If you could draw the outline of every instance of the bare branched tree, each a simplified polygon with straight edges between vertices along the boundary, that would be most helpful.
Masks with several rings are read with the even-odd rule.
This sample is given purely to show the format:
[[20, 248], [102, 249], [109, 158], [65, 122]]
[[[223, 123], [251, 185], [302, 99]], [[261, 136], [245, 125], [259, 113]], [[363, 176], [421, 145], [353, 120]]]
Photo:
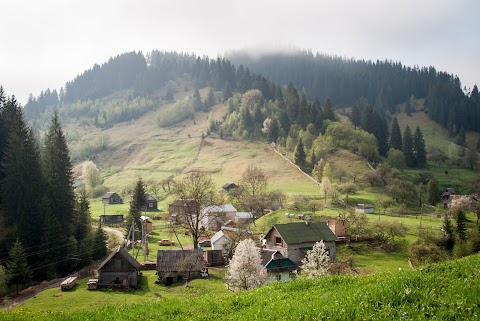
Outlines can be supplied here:
[[201, 171], [196, 170], [189, 173], [186, 177], [181, 180], [174, 182], [174, 195], [183, 202], [182, 208], [178, 214], [179, 217], [178, 222], [190, 232], [194, 247], [197, 248], [199, 239], [203, 231], [201, 222], [209, 214], [203, 211], [201, 207], [210, 205], [219, 204], [222, 202], [220, 197], [216, 191], [216, 188], [210, 176]]
[[264, 173], [261, 169], [257, 167], [253, 164], [250, 164], [243, 174], [240, 183], [240, 202], [243, 207], [247, 209], [256, 214], [261, 213], [268, 203], [268, 197], [267, 193], [268, 181]]

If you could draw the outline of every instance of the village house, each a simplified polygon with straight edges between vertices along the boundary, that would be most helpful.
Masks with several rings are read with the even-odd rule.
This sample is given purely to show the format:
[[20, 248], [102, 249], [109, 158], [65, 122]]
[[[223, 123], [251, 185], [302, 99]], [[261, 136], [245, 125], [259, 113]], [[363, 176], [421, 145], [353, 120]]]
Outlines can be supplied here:
[[250, 212], [236, 212], [235, 215], [235, 224], [239, 227], [244, 227], [249, 225], [254, 222], [254, 217], [252, 213]]
[[237, 243], [242, 240], [251, 236], [252, 231], [247, 230], [239, 228], [227, 226], [222, 226], [220, 231], [219, 231], [211, 238], [211, 242], [212, 250], [221, 250], [223, 256], [231, 256]]
[[144, 210], [151, 211], [159, 210], [158, 209], [158, 201], [153, 197], [147, 193], [146, 196], [146, 204]]
[[229, 220], [236, 221], [235, 215], [237, 212], [236, 208], [231, 204], [227, 204], [225, 205], [211, 205], [203, 207], [201, 211], [201, 220], [200, 224], [207, 230], [215, 231], [219, 231], [226, 221], [227, 222]]
[[291, 260], [296, 264], [300, 264], [308, 250], [312, 249], [314, 244], [323, 240], [326, 248], [332, 261], [335, 260], [336, 254], [336, 246], [335, 241], [338, 239], [325, 222], [312, 222], [306, 221], [304, 222], [298, 222], [283, 224], [274, 224], [264, 237], [264, 242], [266, 249], [273, 250], [277, 250], [283, 255]]
[[445, 209], [449, 209], [451, 201], [456, 197], [454, 196], [458, 196], [459, 194], [455, 189], [451, 188], [447, 188], [442, 191], [441, 197], [443, 204], [443, 208]]
[[117, 250], [109, 255], [100, 265], [98, 268], [98, 287], [117, 288], [139, 288], [139, 277], [140, 265], [123, 247], [119, 246]]
[[292, 279], [294, 274], [298, 269], [298, 265], [288, 258], [283, 255], [280, 251], [276, 250], [264, 249], [262, 247], [261, 252], [262, 265], [267, 269], [267, 283], [278, 281], [288, 281]]
[[157, 255], [157, 267], [158, 281], [167, 285], [186, 279], [194, 278], [199, 276], [203, 268], [203, 250], [158, 250]]
[[123, 202], [122, 198], [115, 192], [106, 192], [102, 197], [102, 203], [105, 204], [122, 204]]

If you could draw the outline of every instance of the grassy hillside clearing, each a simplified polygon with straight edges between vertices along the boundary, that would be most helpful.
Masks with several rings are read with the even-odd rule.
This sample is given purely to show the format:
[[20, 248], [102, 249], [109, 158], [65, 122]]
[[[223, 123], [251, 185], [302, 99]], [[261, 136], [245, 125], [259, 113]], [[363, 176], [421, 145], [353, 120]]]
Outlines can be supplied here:
[[[58, 293], [56, 289], [46, 291], [34, 299], [45, 304], [35, 305], [22, 305], [14, 311], [0, 311], [0, 318], [14, 320], [178, 320], [341, 320], [477, 320], [480, 316], [479, 298], [480, 294], [480, 255], [470, 257], [427, 267], [417, 271], [400, 271], [360, 277], [344, 276], [334, 276], [324, 277], [314, 280], [298, 280], [287, 283], [277, 283], [237, 294], [227, 293], [221, 289], [220, 281], [202, 280], [193, 281], [191, 288], [171, 289], [171, 296], [165, 288], [161, 298], [156, 298], [157, 288], [149, 284], [146, 289], [131, 293], [105, 292], [87, 292], [83, 284], [72, 292]], [[145, 303], [135, 304], [130, 300], [136, 297], [150, 297]], [[210, 284], [218, 282], [210, 291], [201, 288], [201, 282]], [[63, 311], [59, 311], [59, 306], [54, 303], [61, 301]], [[83, 301], [74, 299], [82, 296]], [[202, 296], [196, 296], [200, 292], [204, 292]], [[98, 301], [103, 301], [101, 308]]]

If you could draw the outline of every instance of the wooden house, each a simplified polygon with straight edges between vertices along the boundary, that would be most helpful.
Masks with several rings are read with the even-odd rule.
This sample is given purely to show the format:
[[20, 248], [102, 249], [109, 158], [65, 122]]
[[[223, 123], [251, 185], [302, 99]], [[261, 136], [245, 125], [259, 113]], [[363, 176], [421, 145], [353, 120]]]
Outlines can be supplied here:
[[139, 288], [139, 277], [140, 265], [123, 247], [119, 246], [117, 250], [109, 255], [100, 265], [98, 269], [98, 287], [117, 288]]
[[288, 281], [292, 279], [292, 274], [298, 270], [298, 265], [288, 258], [284, 256], [281, 252], [277, 250], [261, 249], [261, 254], [262, 264], [267, 270], [267, 283], [277, 281]]
[[169, 285], [174, 282], [197, 277], [199, 276], [203, 268], [203, 250], [158, 250], [157, 257], [157, 273], [159, 282]]
[[102, 197], [102, 203], [105, 204], [122, 204], [123, 202], [122, 198], [116, 193], [114, 192], [106, 192]]
[[264, 239], [264, 244], [266, 245], [266, 249], [279, 251], [283, 255], [291, 260], [296, 264], [300, 264], [308, 250], [312, 249], [314, 244], [323, 240], [331, 260], [335, 260], [336, 252], [336, 248], [335, 241], [338, 239], [325, 222], [307, 222], [298, 222], [283, 224], [274, 224], [265, 236]]
[[374, 206], [370, 204], [357, 204], [357, 205], [355, 208], [355, 212], [358, 213], [365, 213], [369, 214], [374, 213]]
[[254, 217], [252, 213], [250, 212], [236, 212], [235, 215], [235, 221], [236, 225], [240, 227], [244, 227], [249, 225], [254, 222]]
[[441, 197], [443, 204], [443, 208], [445, 209], [449, 209], [451, 201], [455, 198], [455, 196], [459, 195], [459, 193], [454, 190], [456, 189], [451, 188], [447, 188], [442, 191], [442, 193]]
[[144, 209], [148, 211], [153, 211], [158, 210], [158, 201], [153, 197], [147, 193], [146, 196], [146, 205]]

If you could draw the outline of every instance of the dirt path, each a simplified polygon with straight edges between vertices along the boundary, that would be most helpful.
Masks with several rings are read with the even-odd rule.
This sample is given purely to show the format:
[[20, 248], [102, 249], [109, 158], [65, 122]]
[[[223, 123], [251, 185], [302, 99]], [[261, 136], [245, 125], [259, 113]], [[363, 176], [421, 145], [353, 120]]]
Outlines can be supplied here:
[[123, 233], [120, 231], [116, 229], [108, 227], [102, 227], [103, 230], [108, 233], [112, 233], [116, 235], [120, 239], [125, 241], [125, 237]]

